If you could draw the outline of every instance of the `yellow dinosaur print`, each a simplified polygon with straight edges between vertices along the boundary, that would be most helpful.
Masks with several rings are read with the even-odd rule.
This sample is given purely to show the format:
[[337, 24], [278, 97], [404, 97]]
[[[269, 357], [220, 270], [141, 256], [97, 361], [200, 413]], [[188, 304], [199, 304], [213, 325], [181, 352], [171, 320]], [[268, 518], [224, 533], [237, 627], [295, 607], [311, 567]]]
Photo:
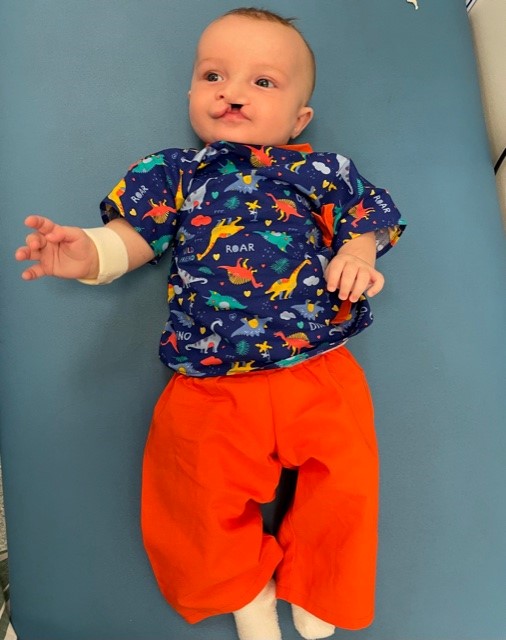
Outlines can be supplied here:
[[179, 211], [185, 200], [182, 189], [182, 181], [183, 171], [181, 168], [179, 171], [179, 180], [176, 193], [175, 196], [175, 206], [177, 211]]
[[229, 221], [227, 224], [227, 219], [221, 219], [211, 231], [209, 244], [205, 251], [201, 254], [197, 254], [197, 259], [200, 261], [212, 250], [218, 239], [229, 238], [245, 228], [244, 226], [238, 226], [238, 222], [243, 218], [238, 217], [234, 220], [228, 219]]
[[121, 196], [125, 193], [126, 185], [125, 179], [121, 179], [111, 192], [108, 197], [112, 200], [118, 209], [119, 212], [122, 217], [125, 217], [125, 213], [123, 205], [121, 200]]
[[389, 228], [389, 232], [390, 242], [392, 246], [396, 244], [400, 237], [402, 232], [399, 226], [397, 226], [393, 228]]
[[294, 162], [289, 165], [289, 171], [293, 172], [298, 173], [299, 170], [301, 166], [303, 166], [306, 162], [306, 157], [302, 159]]
[[255, 369], [254, 364], [254, 360], [247, 362], [234, 362], [229, 370], [226, 375], [231, 375], [241, 373], [245, 373], [253, 371]]
[[271, 294], [270, 301], [274, 300], [278, 297], [280, 299], [286, 299], [290, 297], [297, 285], [297, 281], [298, 275], [304, 266], [310, 264], [310, 260], [306, 259], [302, 261], [302, 262], [291, 274], [288, 278], [282, 278], [274, 282], [271, 286], [265, 293], [267, 294]]

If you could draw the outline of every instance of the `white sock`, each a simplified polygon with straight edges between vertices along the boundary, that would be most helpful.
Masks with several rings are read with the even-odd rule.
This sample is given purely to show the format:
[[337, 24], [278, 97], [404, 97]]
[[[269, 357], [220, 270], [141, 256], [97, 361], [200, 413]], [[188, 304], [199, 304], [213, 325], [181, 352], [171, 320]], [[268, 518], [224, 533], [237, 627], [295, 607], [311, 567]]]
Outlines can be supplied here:
[[301, 636], [307, 640], [318, 640], [323, 638], [327, 638], [333, 635], [336, 627], [318, 618], [301, 607], [292, 604], [292, 610], [293, 620], [295, 627]]
[[233, 613], [237, 629], [238, 635], [240, 640], [281, 640], [281, 632], [279, 626], [276, 605], [276, 590], [274, 580], [270, 580], [264, 589], [248, 604]]

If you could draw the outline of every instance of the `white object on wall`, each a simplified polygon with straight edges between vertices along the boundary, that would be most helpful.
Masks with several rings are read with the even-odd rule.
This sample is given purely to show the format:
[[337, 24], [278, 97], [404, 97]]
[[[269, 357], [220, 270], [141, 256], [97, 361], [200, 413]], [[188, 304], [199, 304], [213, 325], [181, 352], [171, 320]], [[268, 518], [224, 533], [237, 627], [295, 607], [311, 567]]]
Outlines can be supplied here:
[[467, 0], [466, 4], [473, 34], [478, 65], [485, 117], [489, 136], [492, 161], [495, 170], [499, 199], [505, 224], [506, 224], [506, 64], [506, 0]]

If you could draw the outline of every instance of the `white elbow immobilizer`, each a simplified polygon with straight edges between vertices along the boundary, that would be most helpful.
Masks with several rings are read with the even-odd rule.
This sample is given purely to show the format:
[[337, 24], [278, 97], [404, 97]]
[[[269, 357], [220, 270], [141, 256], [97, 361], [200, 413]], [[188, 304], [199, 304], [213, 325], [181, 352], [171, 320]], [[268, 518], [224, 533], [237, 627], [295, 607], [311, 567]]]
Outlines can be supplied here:
[[114, 231], [106, 226], [93, 228], [83, 230], [93, 242], [97, 248], [99, 263], [99, 273], [95, 279], [79, 279], [79, 282], [90, 285], [95, 285], [108, 284], [120, 277], [128, 271], [129, 262], [127, 249], [125, 244], [121, 237]]

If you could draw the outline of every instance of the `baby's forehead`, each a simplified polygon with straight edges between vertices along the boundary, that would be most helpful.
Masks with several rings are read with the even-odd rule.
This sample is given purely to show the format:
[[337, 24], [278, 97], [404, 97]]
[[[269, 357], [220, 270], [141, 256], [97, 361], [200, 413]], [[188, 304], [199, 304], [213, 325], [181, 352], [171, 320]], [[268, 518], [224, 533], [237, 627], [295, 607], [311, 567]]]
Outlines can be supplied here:
[[259, 58], [271, 55], [275, 56], [272, 61], [274, 65], [277, 58], [290, 58], [302, 56], [305, 45], [304, 40], [296, 30], [288, 26], [270, 21], [241, 16], [232, 16], [226, 15], [210, 23], [203, 31], [198, 41], [196, 49], [196, 58], [222, 58], [232, 55], [239, 59], [238, 50], [245, 55], [250, 54]]
[[[290, 25], [266, 19], [240, 15], [224, 15], [211, 22], [202, 32], [196, 47], [195, 64], [199, 63], [204, 58], [232, 55], [240, 60], [235, 47], [241, 49], [244, 53], [253, 51], [256, 57], [261, 58], [263, 53], [272, 57], [272, 63], [287, 61], [296, 65], [299, 70], [306, 69], [308, 78], [308, 98], [313, 92], [316, 73], [314, 55], [310, 47], [298, 29]], [[263, 38], [261, 47], [256, 41]], [[249, 32], [252, 36], [245, 36], [245, 32]], [[267, 48], [266, 52], [262, 51], [263, 45]]]
[[304, 40], [300, 33], [293, 27], [269, 20], [247, 16], [231, 15], [226, 15], [218, 18], [210, 23], [202, 32], [197, 44], [197, 48], [210, 37], [226, 32], [229, 37], [224, 39], [223, 44], [232, 39], [239, 33], [242, 35], [246, 31], [253, 33], [262, 35], [267, 34], [269, 38], [275, 41], [282, 40], [289, 40], [296, 46], [305, 46]]

